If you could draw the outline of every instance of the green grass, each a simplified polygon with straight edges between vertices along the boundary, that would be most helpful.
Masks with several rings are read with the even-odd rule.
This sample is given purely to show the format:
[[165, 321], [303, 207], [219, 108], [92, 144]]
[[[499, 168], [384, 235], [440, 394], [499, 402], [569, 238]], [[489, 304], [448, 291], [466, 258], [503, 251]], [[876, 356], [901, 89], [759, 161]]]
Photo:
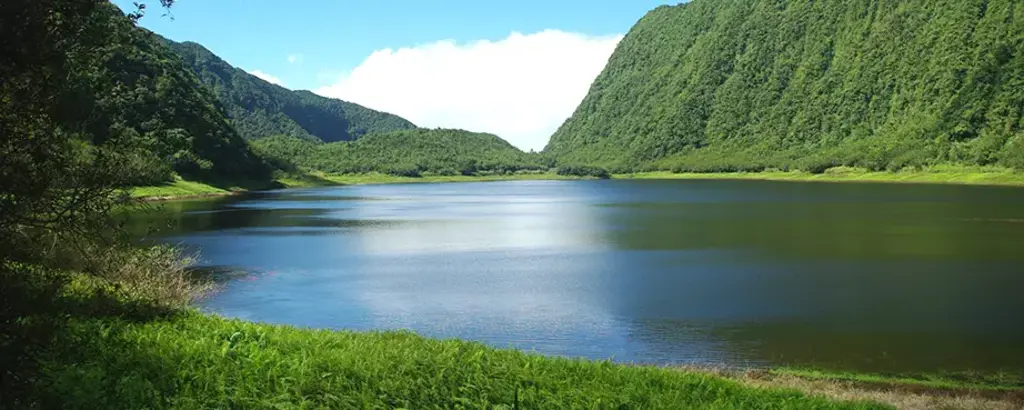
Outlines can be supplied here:
[[131, 192], [132, 197], [137, 198], [162, 198], [189, 197], [227, 195], [240, 189], [223, 189], [201, 182], [184, 180], [176, 176], [174, 182], [164, 185], [133, 188]]
[[649, 408], [785, 408], [862, 409], [887, 407], [869, 403], [843, 403], [805, 395], [794, 390], [757, 389], [715, 376], [648, 367], [632, 367], [608, 363], [545, 357], [455, 340], [432, 340], [404, 332], [359, 333], [301, 329], [231, 320], [186, 311], [173, 318], [138, 323], [119, 319], [77, 321], [71, 326], [75, 346], [46, 362], [49, 395], [80, 408], [130, 409], [163, 406], [174, 408]]
[[920, 170], [905, 170], [896, 172], [872, 171], [857, 168], [841, 167], [832, 168], [821, 174], [816, 174], [800, 171], [772, 171], [740, 173], [673, 173], [665, 171], [615, 175], [616, 179], [729, 179], [791, 181], [852, 182], [920, 183], [935, 184], [1005, 185], [1016, 186], [1024, 186], [1024, 173], [1004, 168], [986, 167], [937, 166]]

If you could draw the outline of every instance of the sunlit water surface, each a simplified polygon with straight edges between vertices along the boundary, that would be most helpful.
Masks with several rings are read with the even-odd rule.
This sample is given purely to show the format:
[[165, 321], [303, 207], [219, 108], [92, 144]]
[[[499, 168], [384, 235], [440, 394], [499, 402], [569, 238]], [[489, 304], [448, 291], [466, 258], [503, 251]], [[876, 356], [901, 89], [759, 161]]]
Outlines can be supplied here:
[[222, 291], [204, 301], [203, 307], [224, 315], [258, 321], [333, 329], [409, 329], [431, 337], [468, 339], [547, 354], [633, 362], [813, 366], [857, 371], [1024, 370], [1024, 189], [990, 187], [706, 181], [615, 181], [538, 181], [360, 186], [269, 192], [209, 201], [176, 202], [166, 205], [163, 214], [136, 218], [134, 227], [161, 226], [156, 238], [200, 250], [204, 266], [229, 271]]

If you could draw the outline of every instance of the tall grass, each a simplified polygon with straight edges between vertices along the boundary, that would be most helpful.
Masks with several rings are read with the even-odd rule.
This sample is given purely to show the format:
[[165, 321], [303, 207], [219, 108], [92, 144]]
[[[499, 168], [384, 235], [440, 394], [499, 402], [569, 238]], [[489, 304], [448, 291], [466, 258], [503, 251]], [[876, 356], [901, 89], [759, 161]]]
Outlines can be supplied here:
[[625, 366], [609, 363], [546, 357], [456, 340], [431, 340], [405, 332], [356, 332], [302, 329], [232, 320], [186, 311], [172, 318], [140, 322], [121, 319], [75, 320], [71, 331], [74, 342], [46, 359], [46, 397], [50, 405], [74, 408], [134, 409], [141, 408], [411, 408], [549, 409], [688, 408], [785, 409], [789, 408], [854, 409], [887, 408], [881, 405], [863, 402], [840, 402], [805, 395], [794, 390], [759, 389], [710, 375], [658, 368]]

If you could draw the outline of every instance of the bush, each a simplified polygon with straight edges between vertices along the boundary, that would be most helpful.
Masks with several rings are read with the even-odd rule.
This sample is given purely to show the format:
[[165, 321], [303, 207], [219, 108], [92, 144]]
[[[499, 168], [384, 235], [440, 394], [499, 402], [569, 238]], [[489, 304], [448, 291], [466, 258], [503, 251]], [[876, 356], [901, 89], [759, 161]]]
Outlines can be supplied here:
[[125, 155], [123, 159], [125, 171], [123, 178], [119, 183], [123, 186], [146, 186], [166, 184], [173, 181], [173, 171], [170, 165], [148, 152], [136, 152]]
[[146, 249], [132, 249], [120, 247], [104, 250], [98, 250], [99, 256], [89, 261], [88, 271], [95, 276], [110, 282], [128, 298], [160, 306], [172, 308], [188, 306], [213, 290], [213, 283], [207, 280], [199, 280], [192, 275], [189, 268], [196, 260], [196, 255], [186, 255], [178, 248], [167, 246], [157, 246]]
[[840, 165], [837, 161], [831, 159], [813, 158], [806, 161], [798, 167], [801, 169], [812, 174], [823, 174], [829, 169], [833, 168]]
[[211, 173], [213, 166], [212, 162], [198, 156], [194, 153], [190, 151], [178, 151], [172, 158], [173, 167], [175, 171], [184, 176], [203, 178], [207, 176]]
[[610, 178], [610, 174], [606, 169], [597, 167], [587, 166], [560, 166], [557, 171], [557, 175], [569, 176], [592, 177], [596, 177], [602, 179], [606, 179]]
[[417, 178], [423, 176], [419, 168], [415, 166], [410, 166], [396, 165], [388, 168], [385, 173], [389, 175], [403, 177], [410, 177]]

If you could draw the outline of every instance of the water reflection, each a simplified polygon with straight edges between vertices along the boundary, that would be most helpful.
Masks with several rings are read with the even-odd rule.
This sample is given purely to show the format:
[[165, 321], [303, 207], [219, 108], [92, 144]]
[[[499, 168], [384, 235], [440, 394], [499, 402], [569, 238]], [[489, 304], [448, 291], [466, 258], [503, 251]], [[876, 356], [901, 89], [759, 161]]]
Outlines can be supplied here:
[[[551, 181], [527, 182], [368, 186], [273, 192], [222, 200], [169, 205], [160, 238], [198, 248], [209, 265], [238, 267], [251, 273], [228, 282], [225, 291], [206, 301], [205, 308], [246, 319], [329, 328], [376, 329], [406, 328], [435, 337], [459, 337], [553, 354], [657, 363], [678, 362], [808, 365], [865, 370], [1024, 369], [1024, 302], [1017, 294], [1024, 286], [1024, 222], [1024, 190], [979, 187], [777, 183], [730, 181]], [[155, 220], [139, 217], [139, 226]]]

